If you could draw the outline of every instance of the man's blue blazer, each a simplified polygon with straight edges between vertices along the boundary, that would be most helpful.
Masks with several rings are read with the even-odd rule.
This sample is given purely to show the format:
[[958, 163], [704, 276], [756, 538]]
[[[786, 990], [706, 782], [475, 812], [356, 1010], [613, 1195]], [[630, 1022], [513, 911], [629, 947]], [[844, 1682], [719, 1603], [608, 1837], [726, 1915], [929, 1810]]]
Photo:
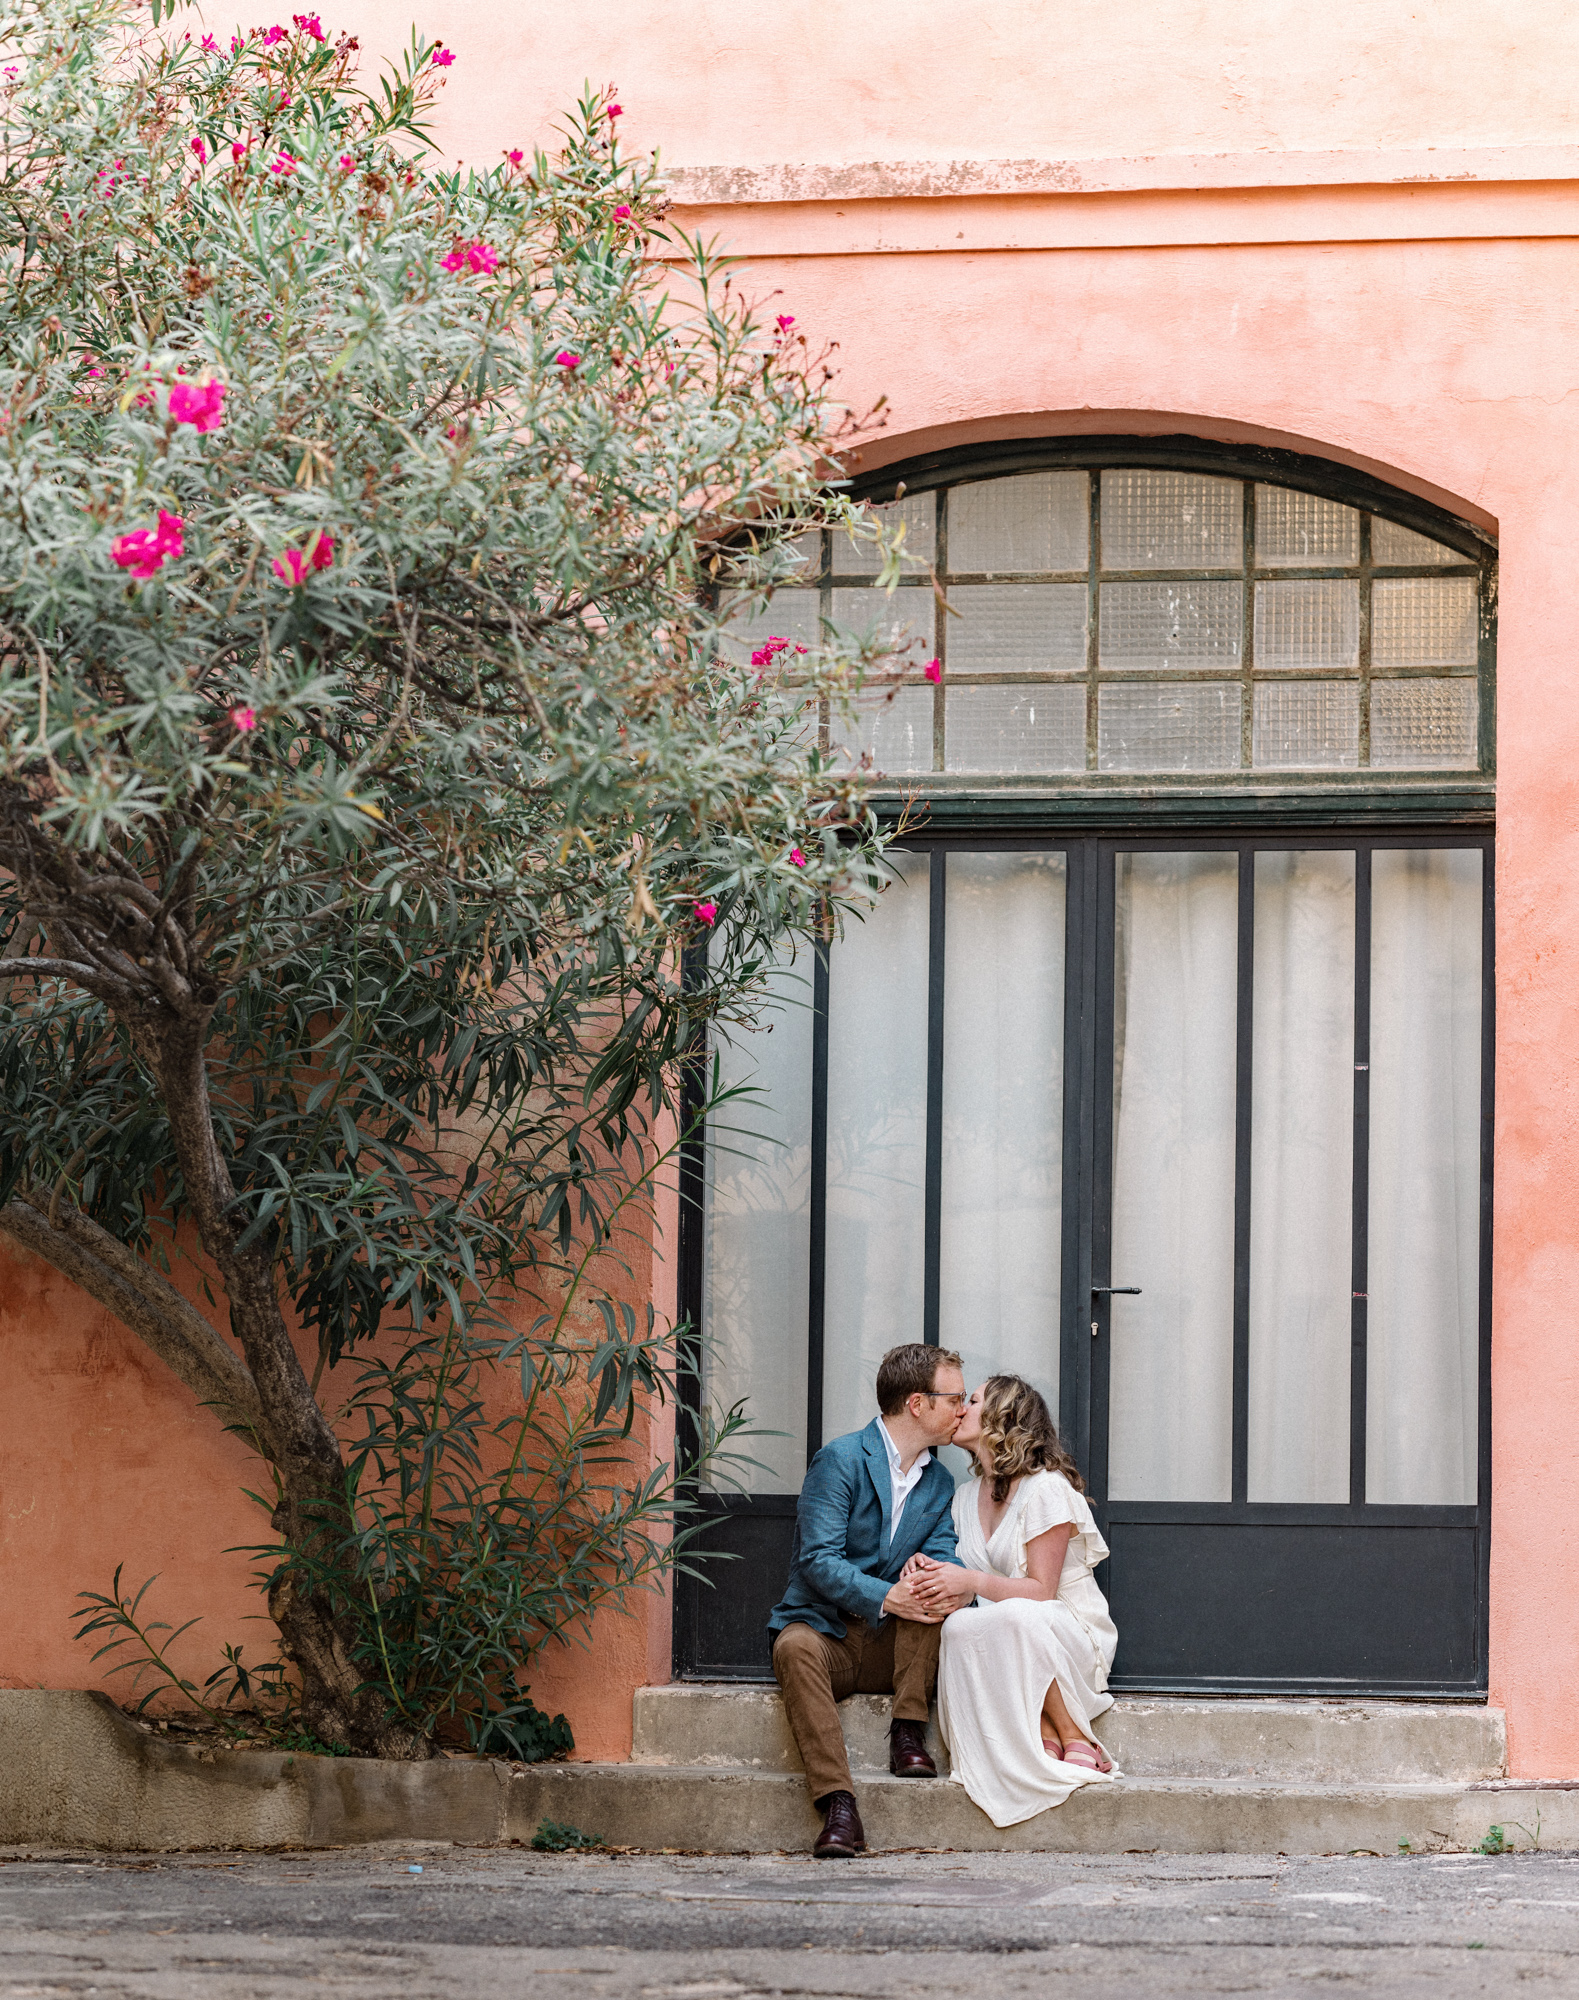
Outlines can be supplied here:
[[884, 1599], [911, 1555], [919, 1550], [940, 1561], [957, 1562], [956, 1539], [952, 1521], [953, 1479], [935, 1454], [904, 1503], [898, 1535], [889, 1543], [892, 1494], [889, 1462], [878, 1418], [863, 1430], [838, 1438], [822, 1448], [811, 1462], [799, 1497], [796, 1528], [787, 1589], [768, 1619], [768, 1630], [774, 1637], [790, 1623], [804, 1623], [836, 1639], [845, 1636], [844, 1618], [857, 1615], [874, 1627], [882, 1623]]

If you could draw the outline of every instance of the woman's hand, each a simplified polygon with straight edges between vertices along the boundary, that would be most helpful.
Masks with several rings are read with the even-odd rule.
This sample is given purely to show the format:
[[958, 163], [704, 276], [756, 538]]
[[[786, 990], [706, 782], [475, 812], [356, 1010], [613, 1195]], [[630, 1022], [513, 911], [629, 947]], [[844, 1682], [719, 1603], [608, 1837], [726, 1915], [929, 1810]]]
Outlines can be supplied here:
[[944, 1616], [969, 1604], [979, 1593], [979, 1572], [921, 1557], [923, 1565], [911, 1580], [917, 1598], [935, 1615]]

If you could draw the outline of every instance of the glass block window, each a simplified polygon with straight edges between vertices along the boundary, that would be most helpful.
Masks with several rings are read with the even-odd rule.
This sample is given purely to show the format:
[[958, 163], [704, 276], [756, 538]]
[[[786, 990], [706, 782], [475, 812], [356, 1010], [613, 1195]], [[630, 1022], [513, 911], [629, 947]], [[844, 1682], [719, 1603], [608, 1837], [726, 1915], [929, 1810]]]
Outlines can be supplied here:
[[[806, 644], [823, 628], [880, 633], [913, 672], [902, 690], [864, 696], [855, 719], [826, 721], [830, 744], [894, 777], [1143, 779], [1148, 774], [1266, 774], [1297, 784], [1301, 773], [1475, 773], [1489, 770], [1491, 552], [1445, 521], [1442, 541], [1364, 504], [1248, 476], [1158, 465], [1094, 465], [945, 480], [875, 509], [905, 528], [903, 580], [891, 594], [875, 589], [876, 557], [843, 534], [802, 538], [803, 576], [779, 589], [767, 611], [739, 624], [735, 642], [748, 650], [771, 636]], [[942, 668], [935, 688], [919, 681], [931, 658]]]

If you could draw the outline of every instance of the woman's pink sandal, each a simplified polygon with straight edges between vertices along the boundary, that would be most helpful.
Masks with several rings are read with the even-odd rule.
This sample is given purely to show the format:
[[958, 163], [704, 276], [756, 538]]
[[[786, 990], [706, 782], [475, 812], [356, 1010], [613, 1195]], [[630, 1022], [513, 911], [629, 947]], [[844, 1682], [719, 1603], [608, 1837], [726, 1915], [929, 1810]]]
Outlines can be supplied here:
[[1112, 1763], [1095, 1743], [1077, 1740], [1064, 1748], [1062, 1761], [1100, 1774], [1112, 1771]]

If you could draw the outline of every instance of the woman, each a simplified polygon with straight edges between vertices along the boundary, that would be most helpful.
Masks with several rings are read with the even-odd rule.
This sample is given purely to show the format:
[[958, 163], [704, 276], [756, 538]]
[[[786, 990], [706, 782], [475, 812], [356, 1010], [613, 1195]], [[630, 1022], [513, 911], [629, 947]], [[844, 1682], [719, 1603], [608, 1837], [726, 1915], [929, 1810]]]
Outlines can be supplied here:
[[[1107, 1556], [1073, 1463], [1064, 1452], [1042, 1395], [1017, 1376], [993, 1376], [972, 1393], [952, 1441], [972, 1453], [974, 1479], [956, 1492], [953, 1507], [959, 1557], [979, 1602], [946, 1618], [942, 1639], [938, 1695], [940, 1724], [956, 1780], [999, 1827], [1014, 1825], [1061, 1803], [1080, 1785], [1118, 1775], [1092, 1730], [1093, 1719], [1113, 1705], [1105, 1686], [1118, 1635], [1091, 1571]], [[941, 1586], [944, 1566], [918, 1554], [906, 1568], [924, 1601]]]

